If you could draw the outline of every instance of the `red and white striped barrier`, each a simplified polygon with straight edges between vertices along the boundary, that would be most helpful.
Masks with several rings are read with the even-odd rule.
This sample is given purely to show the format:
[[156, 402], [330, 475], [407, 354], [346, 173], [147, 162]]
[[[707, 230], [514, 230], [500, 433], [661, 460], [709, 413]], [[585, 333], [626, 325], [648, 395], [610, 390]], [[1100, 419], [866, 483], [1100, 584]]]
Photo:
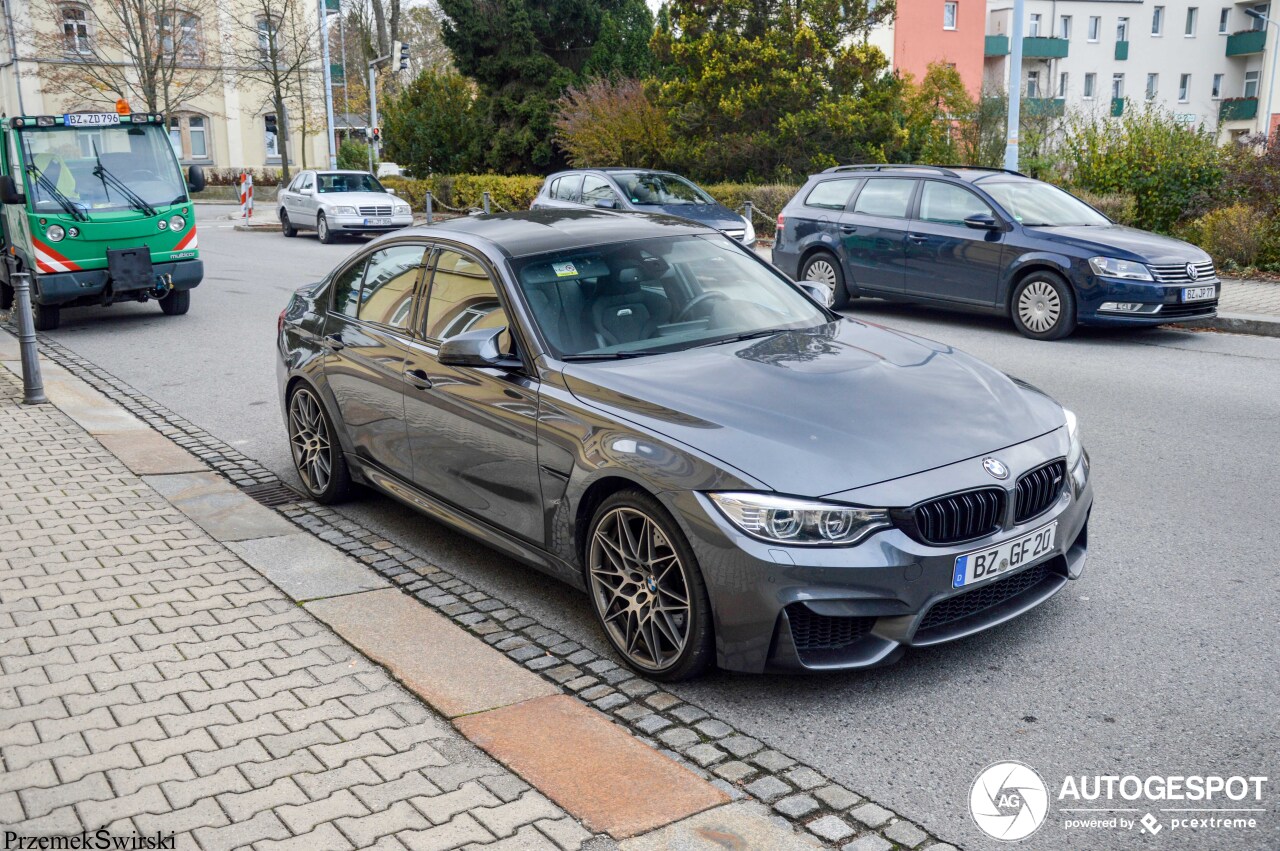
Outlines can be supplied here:
[[241, 174], [240, 195], [242, 218], [247, 219], [251, 218], [253, 214], [253, 179], [251, 173], [246, 172]]

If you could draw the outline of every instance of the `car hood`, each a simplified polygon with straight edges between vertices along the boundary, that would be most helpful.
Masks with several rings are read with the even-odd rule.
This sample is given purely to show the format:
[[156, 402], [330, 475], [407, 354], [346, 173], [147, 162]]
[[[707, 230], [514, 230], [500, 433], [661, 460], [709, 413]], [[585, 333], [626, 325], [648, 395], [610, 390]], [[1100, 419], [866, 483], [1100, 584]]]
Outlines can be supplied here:
[[721, 230], [742, 230], [745, 226], [744, 219], [727, 208], [719, 204], [705, 205], [680, 205], [676, 204], [666, 205], [652, 205], [634, 204], [635, 210], [650, 213], [663, 213], [691, 220]]
[[1084, 249], [1097, 252], [1103, 256], [1118, 256], [1122, 259], [1132, 259], [1155, 264], [1195, 262], [1200, 263], [1210, 260], [1209, 255], [1200, 249], [1184, 241], [1138, 229], [1114, 224], [1102, 226], [1049, 227], [1030, 228], [1032, 232], [1044, 235], [1051, 235], [1058, 241], [1064, 240]]
[[318, 196], [319, 201], [324, 204], [331, 205], [357, 206], [368, 205], [386, 206], [405, 202], [395, 196], [384, 193], [368, 192], [342, 192], [340, 193], [324, 193]]
[[827, 495], [920, 472], [990, 452], [1042, 435], [1064, 425], [1061, 407], [1051, 399], [974, 358], [946, 346], [880, 327], [846, 319], [805, 331], [781, 332], [772, 337], [625, 360], [567, 364], [562, 368], [567, 386], [582, 402], [693, 447], [761, 481], [778, 492], [807, 496]]

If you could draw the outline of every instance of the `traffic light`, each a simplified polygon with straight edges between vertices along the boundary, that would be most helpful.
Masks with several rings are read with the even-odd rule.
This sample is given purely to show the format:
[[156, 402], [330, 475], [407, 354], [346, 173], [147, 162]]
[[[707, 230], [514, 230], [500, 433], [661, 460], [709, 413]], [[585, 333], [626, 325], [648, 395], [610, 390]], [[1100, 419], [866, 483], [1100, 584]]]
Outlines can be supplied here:
[[372, 141], [376, 143], [380, 142], [381, 138], [381, 131], [379, 127], [371, 128], [371, 135]]
[[409, 68], [409, 49], [408, 45], [401, 41], [393, 41], [391, 56], [391, 60], [396, 70], [401, 71], [407, 71]]

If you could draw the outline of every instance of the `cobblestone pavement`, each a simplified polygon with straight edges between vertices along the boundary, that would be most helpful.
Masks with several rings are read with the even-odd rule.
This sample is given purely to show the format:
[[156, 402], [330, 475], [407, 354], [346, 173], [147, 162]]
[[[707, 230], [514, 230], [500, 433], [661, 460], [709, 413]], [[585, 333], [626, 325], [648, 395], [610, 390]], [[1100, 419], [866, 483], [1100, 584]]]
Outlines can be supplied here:
[[72, 834], [105, 826], [117, 834], [177, 833], [177, 848], [432, 849], [479, 846], [518, 849], [576, 848], [590, 836], [574, 819], [470, 743], [413, 696], [173, 508], [55, 407], [21, 408], [19, 384], [0, 369], [0, 432], [6, 436], [0, 478], [0, 824], [22, 835]]
[[1280, 322], [1280, 282], [1245, 280], [1224, 280], [1218, 309], [1223, 312], [1276, 317]]

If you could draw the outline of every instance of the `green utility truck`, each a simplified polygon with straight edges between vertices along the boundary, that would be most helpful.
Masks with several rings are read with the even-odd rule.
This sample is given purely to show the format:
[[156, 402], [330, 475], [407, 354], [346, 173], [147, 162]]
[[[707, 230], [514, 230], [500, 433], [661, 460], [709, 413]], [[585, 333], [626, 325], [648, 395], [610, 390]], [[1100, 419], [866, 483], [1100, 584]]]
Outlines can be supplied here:
[[0, 203], [4, 204], [0, 244], [11, 260], [0, 264], [0, 310], [12, 305], [11, 268], [30, 273], [36, 330], [52, 330], [59, 325], [61, 307], [156, 299], [165, 315], [184, 315], [190, 306], [190, 290], [200, 283], [203, 273], [190, 194], [205, 187], [200, 167], [192, 166], [185, 180], [174, 154], [162, 115], [151, 113], [74, 113], [55, 116], [18, 116], [0, 120]]

